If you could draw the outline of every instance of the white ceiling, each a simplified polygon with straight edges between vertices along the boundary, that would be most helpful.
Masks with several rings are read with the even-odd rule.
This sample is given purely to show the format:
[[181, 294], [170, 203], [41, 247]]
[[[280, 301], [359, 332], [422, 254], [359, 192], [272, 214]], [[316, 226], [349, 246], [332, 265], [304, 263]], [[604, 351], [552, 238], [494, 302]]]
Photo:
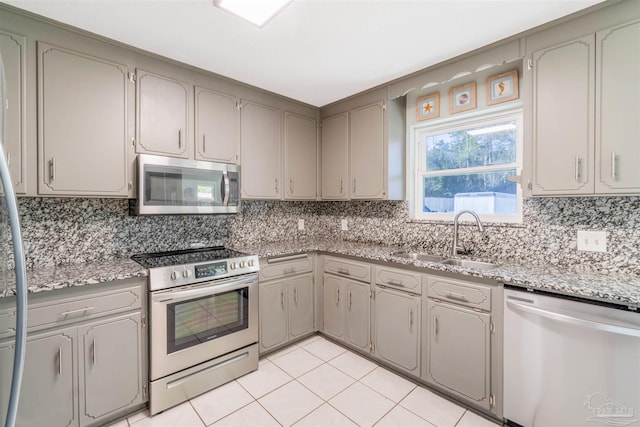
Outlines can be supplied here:
[[261, 29], [216, 7], [211, 0], [3, 0], [3, 2], [104, 36], [149, 51], [207, 70], [316, 106], [322, 106], [432, 65], [598, 3], [604, 0], [295, 0]]

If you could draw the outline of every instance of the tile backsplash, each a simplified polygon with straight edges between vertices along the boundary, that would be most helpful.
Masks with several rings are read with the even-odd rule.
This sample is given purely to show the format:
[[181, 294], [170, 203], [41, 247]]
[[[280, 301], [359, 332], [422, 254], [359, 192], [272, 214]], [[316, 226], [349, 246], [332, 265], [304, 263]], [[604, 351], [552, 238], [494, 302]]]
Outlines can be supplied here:
[[[99, 199], [19, 198], [19, 204], [28, 268], [117, 258], [138, 253], [190, 248], [191, 244], [214, 245], [238, 241], [249, 244], [316, 238], [325, 238], [385, 244], [421, 249], [444, 254], [451, 249], [452, 227], [451, 223], [410, 221], [406, 203], [402, 201], [313, 202], [243, 201], [242, 214], [232, 215], [161, 216], [129, 217], [127, 200]], [[590, 198], [537, 198], [524, 200], [524, 220], [522, 225], [488, 225], [482, 234], [470, 223], [460, 227], [460, 241], [475, 257], [534, 265], [554, 265], [577, 271], [584, 270], [617, 271], [640, 275], [640, 197], [594, 197]], [[607, 231], [608, 235], [608, 253], [581, 252], [576, 250], [576, 233], [578, 229]], [[297, 231], [298, 219], [305, 219], [305, 230]], [[341, 231], [341, 219], [347, 219], [348, 231]]]

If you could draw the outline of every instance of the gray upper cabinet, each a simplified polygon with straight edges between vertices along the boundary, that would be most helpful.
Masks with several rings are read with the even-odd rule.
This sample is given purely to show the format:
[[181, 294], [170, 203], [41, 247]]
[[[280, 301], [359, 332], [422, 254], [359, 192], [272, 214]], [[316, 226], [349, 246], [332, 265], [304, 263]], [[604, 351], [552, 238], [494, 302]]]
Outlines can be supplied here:
[[530, 67], [531, 79], [524, 79], [531, 96], [530, 129], [527, 134], [531, 137], [530, 181], [529, 188], [532, 195], [567, 195], [640, 193], [640, 171], [636, 166], [640, 157], [640, 128], [637, 121], [640, 116], [640, 49], [640, 22], [636, 21], [616, 26], [576, 39], [532, 52]]
[[1, 135], [15, 192], [22, 195], [26, 192], [26, 158], [25, 154], [26, 144], [26, 125], [25, 102], [26, 78], [26, 40], [24, 36], [0, 30], [0, 51], [4, 66], [6, 90], [6, 104], [4, 126], [4, 135]]
[[80, 358], [80, 383], [84, 385], [84, 397], [81, 401], [80, 416], [82, 425], [91, 425], [113, 414], [143, 402], [142, 365], [143, 353], [142, 355], [141, 320], [140, 312], [92, 323], [78, 328], [79, 350], [83, 352]]
[[[78, 426], [79, 422], [77, 412], [78, 396], [75, 390], [76, 374], [76, 331], [74, 327], [50, 332], [28, 336], [26, 348], [25, 367], [23, 375], [16, 425], [21, 426]], [[0, 370], [2, 374], [2, 380], [0, 384], [0, 415], [4, 419], [6, 415], [6, 405], [8, 401], [10, 383], [9, 379], [12, 367], [14, 348], [14, 340], [0, 344]]]
[[38, 136], [39, 172], [38, 193], [44, 195], [93, 195], [110, 197], [128, 197], [130, 185], [128, 162], [128, 88], [127, 67], [104, 59], [38, 42]]
[[239, 105], [237, 99], [233, 96], [196, 86], [195, 91], [195, 114], [196, 118], [195, 127], [196, 138], [195, 151], [195, 159], [204, 160], [227, 163], [236, 163], [238, 159], [239, 127]]
[[171, 78], [138, 69], [136, 73], [137, 88], [136, 97], [136, 117], [137, 125], [136, 152], [184, 158], [190, 158], [193, 143], [190, 139], [190, 123], [189, 110], [192, 88], [190, 84]]
[[370, 298], [371, 292], [369, 284], [352, 281], [346, 281], [346, 336], [347, 342], [364, 350], [370, 350], [370, 345], [371, 341], [370, 336]]
[[534, 52], [532, 56], [532, 81], [533, 85], [532, 108], [532, 150], [532, 194], [537, 195], [568, 194], [591, 194], [594, 189], [593, 169], [594, 161], [594, 133], [595, 53], [593, 36], [587, 36], [579, 39]]
[[283, 185], [281, 177], [281, 141], [282, 113], [279, 109], [249, 101], [243, 100], [241, 106], [241, 197], [248, 199], [282, 199]]
[[640, 168], [638, 164], [640, 160], [640, 126], [638, 122], [640, 117], [640, 20], [596, 33], [596, 57], [597, 61], [596, 76], [596, 172], [595, 193], [640, 193]]
[[428, 303], [429, 322], [430, 328], [428, 333], [427, 376], [426, 380], [487, 410], [491, 408], [490, 387], [490, 314], [431, 300]]
[[375, 355], [386, 362], [416, 376], [420, 376], [420, 326], [421, 300], [420, 296], [396, 291], [376, 286], [374, 335]]
[[315, 200], [317, 191], [317, 123], [315, 119], [288, 112], [284, 112], [284, 146], [285, 168], [285, 199]]
[[349, 183], [349, 117], [347, 112], [322, 119], [321, 132], [321, 197], [325, 200], [347, 200], [349, 197], [348, 189]]
[[351, 174], [350, 183], [351, 199], [379, 199], [385, 197], [384, 172], [384, 163], [385, 159], [384, 150], [384, 102], [377, 102], [350, 111], [350, 168]]

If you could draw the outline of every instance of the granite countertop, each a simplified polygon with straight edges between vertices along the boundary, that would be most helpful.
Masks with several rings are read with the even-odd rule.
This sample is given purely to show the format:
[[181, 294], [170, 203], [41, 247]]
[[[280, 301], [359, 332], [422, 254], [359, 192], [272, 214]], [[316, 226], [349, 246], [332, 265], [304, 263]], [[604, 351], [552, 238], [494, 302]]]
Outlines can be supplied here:
[[[58, 289], [95, 284], [135, 277], [148, 276], [147, 270], [132, 260], [127, 258], [97, 262], [70, 264], [52, 267], [38, 268], [27, 270], [28, 292], [33, 293]], [[12, 286], [0, 287], [0, 297], [6, 297], [15, 295], [15, 281], [12, 277], [9, 281]]]
[[243, 252], [255, 254], [263, 257], [287, 255], [306, 252], [319, 251], [341, 255], [353, 256], [372, 261], [384, 261], [424, 268], [430, 270], [455, 273], [467, 276], [491, 279], [501, 283], [547, 291], [562, 294], [581, 297], [593, 300], [625, 305], [640, 309], [640, 276], [601, 273], [592, 271], [572, 272], [552, 267], [541, 267], [498, 263], [499, 267], [489, 270], [481, 270], [410, 259], [391, 255], [395, 252], [406, 250], [406, 248], [344, 241], [308, 240], [309, 241], [273, 243], [262, 245], [234, 245], [233, 249]]

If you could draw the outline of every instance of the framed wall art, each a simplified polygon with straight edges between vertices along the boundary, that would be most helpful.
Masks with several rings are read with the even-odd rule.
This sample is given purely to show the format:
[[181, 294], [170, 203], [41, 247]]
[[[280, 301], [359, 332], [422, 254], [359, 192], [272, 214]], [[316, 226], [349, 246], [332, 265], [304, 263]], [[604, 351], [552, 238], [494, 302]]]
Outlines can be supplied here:
[[519, 95], [518, 86], [518, 70], [511, 71], [494, 76], [488, 78], [486, 83], [487, 91], [487, 105], [491, 105], [509, 101], [511, 100], [518, 99]]
[[476, 108], [476, 82], [472, 82], [467, 84], [450, 89], [449, 94], [449, 110], [451, 114], [457, 113], [474, 109]]
[[421, 121], [440, 117], [440, 97], [439, 93], [433, 93], [428, 95], [421, 97], [416, 100], [416, 120]]

